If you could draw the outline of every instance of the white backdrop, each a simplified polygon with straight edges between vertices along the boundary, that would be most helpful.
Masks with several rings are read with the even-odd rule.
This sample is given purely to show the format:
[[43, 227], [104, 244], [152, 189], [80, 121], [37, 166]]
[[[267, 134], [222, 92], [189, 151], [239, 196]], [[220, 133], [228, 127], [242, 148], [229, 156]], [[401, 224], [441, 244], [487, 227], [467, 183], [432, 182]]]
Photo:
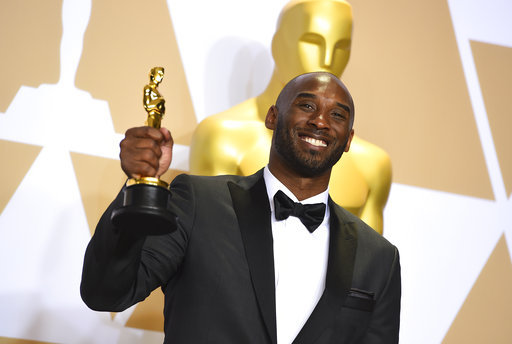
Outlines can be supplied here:
[[[120, 135], [114, 132], [107, 102], [95, 99], [74, 86], [74, 78], [81, 54], [83, 39], [91, 11], [91, 0], [64, 0], [61, 52], [61, 75], [58, 83], [35, 88], [23, 86], [5, 113], [0, 114], [0, 140], [43, 146], [41, 151], [0, 216], [0, 337], [21, 338], [52, 342], [73, 343], [159, 343], [163, 334], [124, 327], [131, 310], [113, 320], [109, 314], [90, 311], [81, 301], [79, 291], [83, 254], [90, 234], [69, 151], [117, 159]], [[441, 342], [501, 236], [505, 233], [510, 253], [512, 245], [512, 202], [505, 190], [468, 39], [512, 47], [512, 2], [503, 0], [482, 0], [478, 1], [448, 0], [469, 93], [495, 197], [492, 201], [393, 183], [385, 215], [385, 236], [400, 248], [403, 276], [401, 343], [437, 343]], [[262, 91], [270, 77], [273, 65], [269, 48], [278, 14], [287, 0], [238, 1], [234, 0], [200, 1], [167, 0], [197, 120], [226, 109]], [[188, 171], [188, 147], [179, 145], [173, 167]], [[75, 106], [73, 114], [61, 101], [63, 94]], [[4, 162], [2, 168], [9, 168], [9, 162]]]

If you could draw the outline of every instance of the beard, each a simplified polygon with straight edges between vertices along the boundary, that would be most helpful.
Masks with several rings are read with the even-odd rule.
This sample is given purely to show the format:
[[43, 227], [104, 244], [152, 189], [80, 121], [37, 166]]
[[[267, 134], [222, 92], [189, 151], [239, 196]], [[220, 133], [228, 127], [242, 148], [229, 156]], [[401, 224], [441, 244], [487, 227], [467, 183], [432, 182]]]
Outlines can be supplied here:
[[[309, 150], [301, 149], [297, 143], [300, 140], [297, 128], [292, 128], [287, 132], [281, 116], [280, 115], [275, 131], [275, 139], [274, 144], [276, 150], [283, 159], [291, 168], [304, 177], [312, 177], [320, 175], [331, 169], [334, 165], [341, 157], [344, 151], [348, 141], [348, 135], [343, 146], [338, 146], [339, 142], [335, 137], [330, 137], [330, 143], [327, 150], [322, 152], [313, 149]], [[324, 135], [321, 130], [309, 129], [302, 129], [301, 132], [308, 132], [312, 134], [320, 134]]]

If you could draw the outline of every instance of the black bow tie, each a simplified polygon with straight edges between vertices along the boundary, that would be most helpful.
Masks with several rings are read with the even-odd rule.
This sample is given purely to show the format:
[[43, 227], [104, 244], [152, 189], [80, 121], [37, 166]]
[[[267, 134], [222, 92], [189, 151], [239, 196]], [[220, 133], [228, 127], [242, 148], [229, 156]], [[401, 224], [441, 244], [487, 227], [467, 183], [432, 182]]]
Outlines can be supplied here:
[[322, 222], [325, 214], [326, 206], [324, 203], [308, 204], [304, 205], [293, 201], [280, 190], [274, 195], [275, 216], [278, 221], [286, 219], [290, 216], [294, 216], [300, 219], [309, 232], [313, 233]]

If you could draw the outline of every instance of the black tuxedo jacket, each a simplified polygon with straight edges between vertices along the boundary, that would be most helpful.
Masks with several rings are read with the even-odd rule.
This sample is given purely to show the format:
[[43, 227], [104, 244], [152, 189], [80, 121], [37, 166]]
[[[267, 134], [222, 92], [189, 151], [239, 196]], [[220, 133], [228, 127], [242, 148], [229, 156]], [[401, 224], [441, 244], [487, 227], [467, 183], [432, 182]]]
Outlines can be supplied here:
[[[161, 287], [165, 295], [165, 343], [189, 343], [249, 344], [276, 343], [275, 291], [273, 251], [270, 212], [262, 171], [248, 177], [230, 176], [204, 177], [180, 175], [171, 184], [172, 200], [170, 209], [176, 216], [176, 228], [171, 234], [143, 236], [145, 228], [139, 228], [135, 231], [113, 226], [110, 220], [112, 210], [122, 205], [121, 193], [103, 215], [89, 244], [85, 256], [81, 287], [82, 298], [91, 309], [106, 311], [121, 311], [144, 299], [157, 287]], [[293, 343], [299, 344], [356, 343], [398, 343], [401, 286], [399, 258], [397, 249], [359, 219], [329, 200], [331, 215], [329, 253], [325, 290], [313, 312]]]

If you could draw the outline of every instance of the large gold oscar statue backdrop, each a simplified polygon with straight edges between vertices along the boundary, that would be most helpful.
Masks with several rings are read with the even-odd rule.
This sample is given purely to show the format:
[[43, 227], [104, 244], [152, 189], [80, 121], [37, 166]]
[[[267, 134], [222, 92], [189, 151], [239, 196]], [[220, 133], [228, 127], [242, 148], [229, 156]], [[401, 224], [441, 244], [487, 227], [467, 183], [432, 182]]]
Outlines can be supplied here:
[[[278, 20], [276, 32], [272, 41], [272, 54], [275, 64], [271, 79], [265, 90], [259, 95], [221, 113], [209, 117], [200, 123], [194, 134], [191, 145], [190, 166], [191, 173], [206, 175], [233, 174], [248, 175], [255, 172], [267, 164], [272, 132], [265, 128], [264, 121], [268, 109], [275, 101], [279, 92], [289, 80], [302, 73], [317, 71], [326, 71], [341, 77], [349, 59], [352, 39], [352, 10], [350, 4], [342, 0], [294, 0], [285, 5]], [[351, 149], [333, 169], [331, 177], [330, 194], [335, 201], [361, 218], [382, 234], [383, 228], [382, 216], [391, 184], [391, 163], [387, 154], [380, 148], [357, 136], [357, 123], [356, 136], [352, 142]]]

